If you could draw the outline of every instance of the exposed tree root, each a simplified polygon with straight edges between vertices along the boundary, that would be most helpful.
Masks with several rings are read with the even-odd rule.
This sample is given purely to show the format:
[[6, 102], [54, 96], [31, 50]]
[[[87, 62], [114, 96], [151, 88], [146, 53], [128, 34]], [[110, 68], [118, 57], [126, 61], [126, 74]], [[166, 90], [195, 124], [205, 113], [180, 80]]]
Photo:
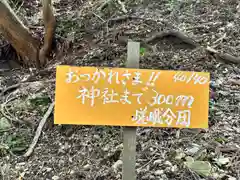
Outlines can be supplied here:
[[240, 57], [236, 57], [231, 55], [227, 53], [223, 53], [219, 52], [216, 50], [210, 47], [207, 47], [206, 50], [208, 53], [213, 54], [214, 57], [218, 60], [226, 62], [236, 63], [236, 64], [240, 63]]
[[[171, 30], [170, 31], [166, 31], [158, 33], [149, 38], [148, 38], [143, 42], [147, 44], [148, 44], [156, 40], [157, 39], [161, 39], [167, 36], [172, 36], [176, 37], [185, 43], [195, 47], [201, 47], [200, 45], [183, 33], [179, 31]], [[236, 57], [231, 55], [227, 53], [223, 53], [219, 52], [216, 50], [210, 47], [206, 47], [208, 48], [203, 48], [205, 49], [207, 53], [209, 53], [214, 56], [216, 60], [227, 62], [236, 63], [236, 64], [240, 63], [240, 57]]]
[[172, 36], [176, 37], [182, 41], [183, 42], [195, 47], [199, 46], [196, 42], [183, 33], [179, 31], [173, 30], [168, 30], [170, 31], [166, 31], [160, 32], [156, 34], [151, 37], [146, 39], [145, 42], [146, 43], [150, 43], [158, 39], [161, 39], [167, 36]]

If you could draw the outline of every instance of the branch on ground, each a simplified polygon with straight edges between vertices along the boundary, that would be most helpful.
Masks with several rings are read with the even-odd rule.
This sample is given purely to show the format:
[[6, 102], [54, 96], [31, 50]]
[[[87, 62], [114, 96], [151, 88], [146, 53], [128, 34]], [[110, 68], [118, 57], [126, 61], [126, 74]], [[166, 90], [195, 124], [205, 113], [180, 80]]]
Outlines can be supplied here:
[[27, 157], [28, 157], [32, 154], [33, 150], [35, 147], [41, 134], [43, 127], [45, 124], [48, 118], [51, 114], [53, 110], [55, 103], [54, 101], [53, 103], [51, 103], [47, 111], [44, 116], [41, 120], [37, 129], [35, 135], [31, 144], [29, 147], [29, 148], [25, 154], [22, 156]]

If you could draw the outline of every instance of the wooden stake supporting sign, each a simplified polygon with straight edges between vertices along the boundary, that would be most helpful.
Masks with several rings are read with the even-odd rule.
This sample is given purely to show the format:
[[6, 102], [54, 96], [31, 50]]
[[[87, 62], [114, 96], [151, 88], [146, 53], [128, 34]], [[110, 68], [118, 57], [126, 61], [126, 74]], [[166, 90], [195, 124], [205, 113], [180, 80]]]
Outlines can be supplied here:
[[[123, 174], [122, 179], [125, 180], [135, 180], [136, 178], [135, 166], [136, 162], [136, 127], [123, 127]], [[126, 67], [129, 68], [139, 68], [140, 50], [140, 43], [138, 42], [128, 42], [127, 53], [127, 62]]]
[[56, 78], [55, 108], [54, 121], [55, 124], [101, 125], [118, 126], [122, 126], [124, 139], [123, 164], [123, 180], [136, 180], [135, 168], [136, 160], [136, 127], [163, 127], [186, 128], [208, 128], [209, 79], [210, 80], [209, 73], [203, 72], [171, 71], [139, 69], [140, 47], [140, 43], [136, 42], [128, 42], [127, 63], [125, 68], [89, 67], [80, 67], [66, 66], [62, 65], [57, 67]]

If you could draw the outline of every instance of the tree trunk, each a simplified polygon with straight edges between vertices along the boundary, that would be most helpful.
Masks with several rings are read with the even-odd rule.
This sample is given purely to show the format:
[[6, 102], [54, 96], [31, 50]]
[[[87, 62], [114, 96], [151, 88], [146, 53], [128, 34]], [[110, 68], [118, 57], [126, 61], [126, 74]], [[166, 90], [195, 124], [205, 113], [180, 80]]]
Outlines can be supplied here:
[[43, 10], [43, 17], [45, 29], [44, 44], [40, 51], [40, 41], [32, 36], [28, 29], [17, 16], [7, 2], [7, 0], [0, 0], [0, 30], [6, 39], [14, 48], [21, 58], [24, 64], [28, 66], [35, 66], [40, 67], [46, 63], [46, 59], [51, 50], [52, 46], [52, 40], [54, 36], [55, 30], [55, 18], [53, 14], [51, 4], [51, 0], [42, 0]]
[[5, 0], [1, 0], [0, 3], [0, 29], [6, 39], [15, 49], [20, 56], [23, 61], [24, 64], [28, 65], [32, 64], [36, 64], [38, 60], [39, 41], [32, 37], [32, 36], [29, 31], [20, 20], [16, 15], [9, 5]]
[[44, 43], [43, 47], [41, 49], [39, 55], [39, 59], [41, 65], [46, 64], [46, 63], [48, 56], [52, 49], [52, 45], [55, 33], [56, 24], [56, 20], [53, 13], [52, 4], [51, 0], [42, 0], [43, 10], [42, 14], [45, 28]]

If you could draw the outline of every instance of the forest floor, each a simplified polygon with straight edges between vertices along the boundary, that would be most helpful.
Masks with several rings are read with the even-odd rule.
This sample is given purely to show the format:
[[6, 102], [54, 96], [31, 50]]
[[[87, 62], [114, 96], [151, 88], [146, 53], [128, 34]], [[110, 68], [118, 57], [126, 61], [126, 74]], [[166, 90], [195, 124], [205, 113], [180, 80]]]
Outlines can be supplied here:
[[[210, 47], [220, 52], [230, 54], [234, 57], [240, 57], [240, 3], [236, 0], [191, 0], [187, 1], [173, 0], [136, 0], [122, 1], [112, 0], [108, 1], [94, 0], [54, 0], [54, 5], [57, 24], [56, 38], [59, 45], [71, 41], [72, 45], [61, 58], [49, 63], [44, 71], [30, 81], [22, 82], [31, 75], [31, 69], [19, 69], [8, 71], [0, 71], [1, 112], [0, 117], [0, 179], [53, 180], [81, 179], [98, 180], [120, 180], [122, 175], [121, 165], [122, 149], [122, 127], [116, 127], [53, 125], [53, 114], [49, 117], [40, 137], [29, 158], [23, 158], [22, 154], [26, 152], [34, 137], [37, 127], [54, 98], [55, 82], [55, 71], [53, 67], [58, 63], [81, 66], [95, 66], [124, 67], [126, 58], [127, 38], [135, 41], [146, 42], [141, 44], [145, 51], [140, 61], [140, 68], [170, 70], [203, 71], [211, 73], [211, 98], [209, 104], [209, 128], [201, 131], [185, 129], [161, 128], [137, 128], [137, 148], [136, 167], [138, 180], [176, 179], [219, 179], [240, 180], [240, 61], [236, 58], [234, 63], [227, 58], [222, 58], [214, 53], [207, 52], [205, 47]], [[15, 3], [18, 14], [24, 22], [36, 36], [43, 37], [43, 27], [40, 10], [41, 5], [39, 1], [18, 0], [19, 4]], [[198, 167], [203, 168], [202, 173], [198, 170], [185, 164], [191, 159], [195, 160]], [[154, 34], [167, 31], [169, 36], [158, 37]], [[179, 36], [172, 32], [180, 32]], [[181, 38], [183, 34], [189, 38]], [[6, 42], [2, 39], [3, 47]], [[16, 87], [7, 88], [13, 85]]]

